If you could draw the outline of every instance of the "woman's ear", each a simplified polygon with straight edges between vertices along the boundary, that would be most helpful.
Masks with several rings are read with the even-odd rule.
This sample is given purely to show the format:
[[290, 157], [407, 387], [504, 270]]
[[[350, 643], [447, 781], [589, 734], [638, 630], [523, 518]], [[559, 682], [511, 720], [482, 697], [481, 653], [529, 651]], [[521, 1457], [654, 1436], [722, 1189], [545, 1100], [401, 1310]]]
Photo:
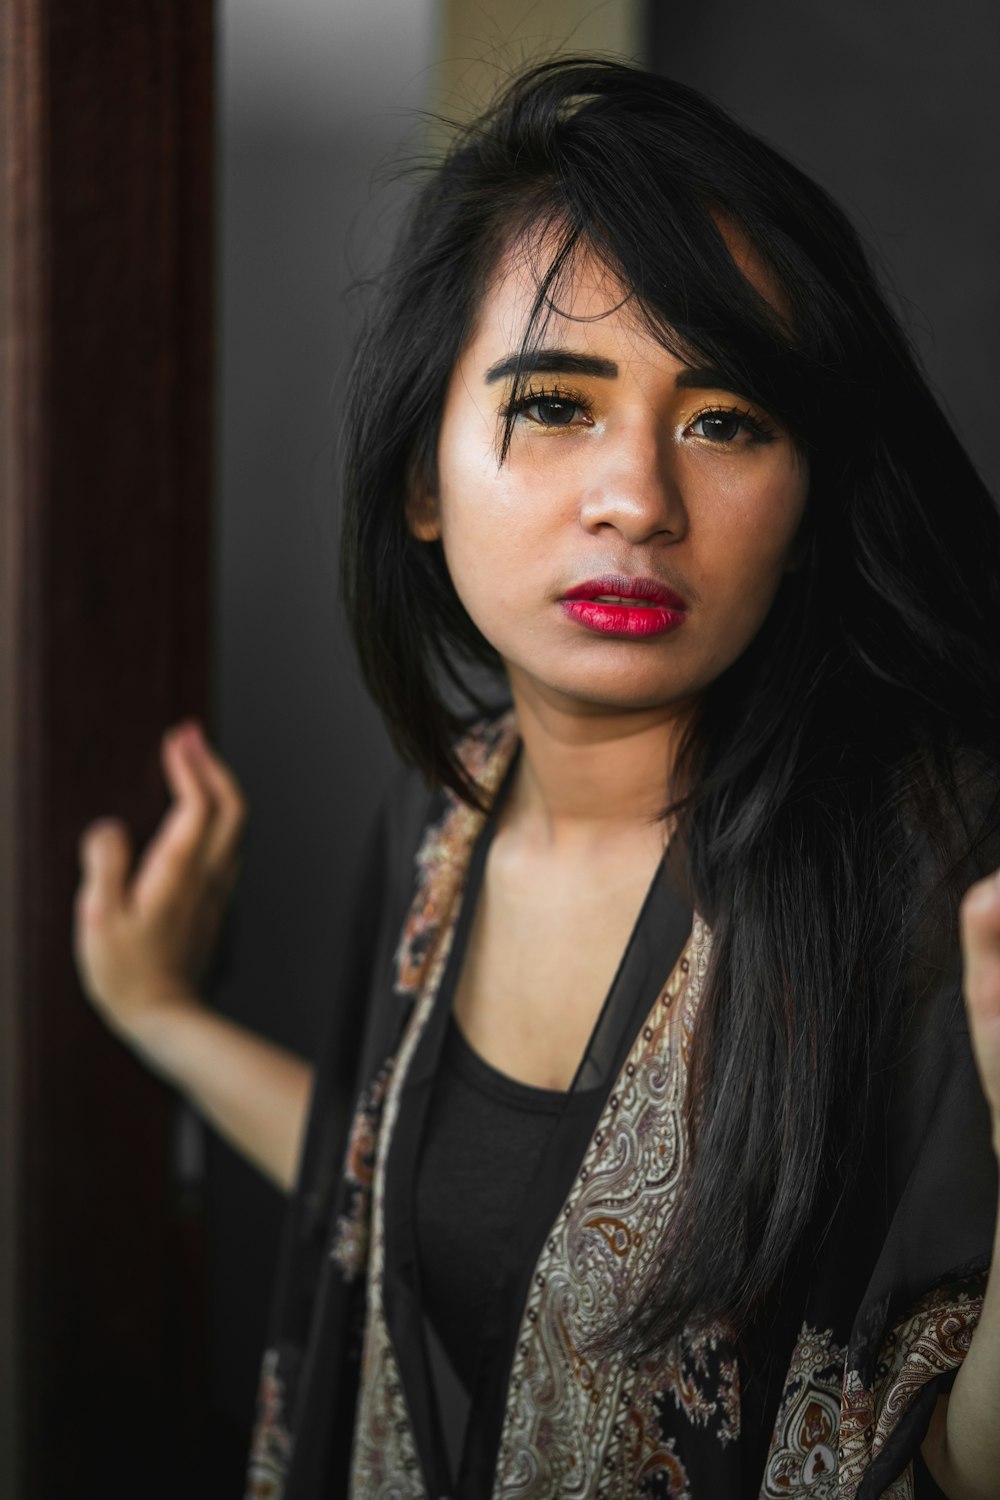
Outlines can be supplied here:
[[440, 523], [437, 497], [424, 486], [412, 486], [405, 501], [405, 513], [408, 529], [417, 540], [428, 542], [440, 539]]

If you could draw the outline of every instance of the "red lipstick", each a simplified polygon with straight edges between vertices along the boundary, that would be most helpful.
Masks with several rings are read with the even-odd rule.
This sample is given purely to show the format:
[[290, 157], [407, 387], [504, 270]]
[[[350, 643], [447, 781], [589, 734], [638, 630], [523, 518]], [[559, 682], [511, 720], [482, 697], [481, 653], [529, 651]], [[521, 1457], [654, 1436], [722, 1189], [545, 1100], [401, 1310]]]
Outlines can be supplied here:
[[581, 625], [598, 633], [636, 638], [658, 635], [677, 629], [684, 622], [686, 606], [679, 596], [658, 581], [650, 578], [612, 575], [588, 580], [566, 591], [559, 602], [564, 612]]

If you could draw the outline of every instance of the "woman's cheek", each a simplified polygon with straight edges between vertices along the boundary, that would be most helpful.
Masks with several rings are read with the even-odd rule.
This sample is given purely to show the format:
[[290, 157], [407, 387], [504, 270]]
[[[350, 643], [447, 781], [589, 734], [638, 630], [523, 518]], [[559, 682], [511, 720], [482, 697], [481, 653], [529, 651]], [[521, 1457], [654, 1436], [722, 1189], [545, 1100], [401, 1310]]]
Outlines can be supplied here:
[[761, 548], [762, 536], [759, 531], [730, 538], [725, 554], [717, 559], [716, 566], [704, 573], [697, 583], [703, 604], [704, 640], [707, 658], [711, 661], [713, 675], [718, 675], [748, 647], [763, 625], [781, 585], [787, 548], [783, 534], [775, 537], [770, 545]]

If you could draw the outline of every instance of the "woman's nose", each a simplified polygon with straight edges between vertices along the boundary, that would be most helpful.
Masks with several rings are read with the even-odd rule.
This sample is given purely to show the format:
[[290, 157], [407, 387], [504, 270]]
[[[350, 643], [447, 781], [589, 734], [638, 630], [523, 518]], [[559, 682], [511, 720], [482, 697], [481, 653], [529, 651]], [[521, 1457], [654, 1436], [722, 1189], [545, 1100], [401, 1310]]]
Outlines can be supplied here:
[[588, 531], [611, 526], [632, 544], [647, 542], [660, 534], [664, 540], [678, 541], [687, 530], [687, 516], [682, 491], [669, 450], [669, 434], [651, 433], [612, 445], [594, 459], [580, 502], [579, 521]]

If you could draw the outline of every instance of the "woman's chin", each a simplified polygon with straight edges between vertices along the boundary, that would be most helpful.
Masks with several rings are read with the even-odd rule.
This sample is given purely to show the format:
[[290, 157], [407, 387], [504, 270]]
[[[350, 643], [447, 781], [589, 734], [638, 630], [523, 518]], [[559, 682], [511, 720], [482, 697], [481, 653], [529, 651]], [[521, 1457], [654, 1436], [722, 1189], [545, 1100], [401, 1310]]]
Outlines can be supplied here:
[[508, 666], [508, 676], [515, 700], [534, 701], [579, 714], [633, 713], [675, 709], [690, 701], [692, 696], [691, 685], [683, 682], [669, 683], [645, 680], [638, 674], [631, 678], [623, 676], [621, 672], [604, 672], [544, 677]]

